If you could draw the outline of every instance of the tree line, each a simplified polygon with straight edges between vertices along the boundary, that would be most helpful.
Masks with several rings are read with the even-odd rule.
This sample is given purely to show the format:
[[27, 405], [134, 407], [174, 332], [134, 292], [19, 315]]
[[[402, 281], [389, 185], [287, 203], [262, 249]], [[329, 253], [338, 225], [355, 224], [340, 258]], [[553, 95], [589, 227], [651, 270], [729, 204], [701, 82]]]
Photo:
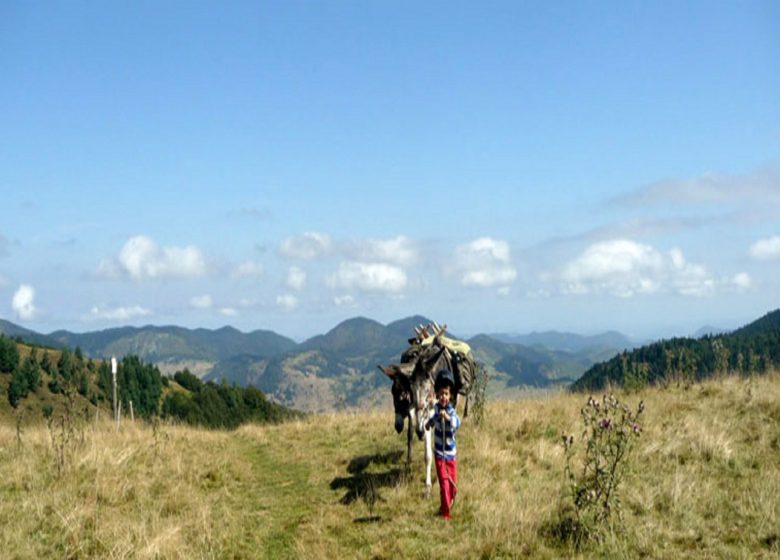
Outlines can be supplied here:
[[187, 391], [169, 391], [162, 404], [162, 416], [178, 419], [190, 424], [216, 428], [234, 428], [246, 422], [278, 422], [292, 417], [297, 414], [280, 405], [270, 402], [260, 390], [252, 386], [244, 388], [227, 384], [224, 380], [220, 385], [213, 382], [203, 382], [186, 369], [175, 373], [174, 380]]
[[650, 384], [678, 380], [693, 382], [715, 375], [733, 373], [747, 375], [764, 373], [780, 364], [780, 311], [776, 311], [749, 325], [730, 334], [710, 335], [698, 339], [676, 338], [661, 341], [630, 351], [624, 351], [608, 361], [595, 365], [571, 386], [571, 390], [601, 390], [608, 384], [620, 385], [630, 389]]
[[[147, 420], [157, 416], [213, 428], [234, 428], [245, 422], [276, 422], [295, 415], [292, 411], [267, 400], [264, 394], [254, 387], [242, 388], [225, 384], [204, 383], [186, 369], [173, 375], [181, 389], [177, 388], [152, 364], [146, 364], [136, 355], [127, 355], [117, 365], [117, 396], [121, 409], [128, 415], [131, 407], [134, 415]], [[105, 403], [111, 406], [113, 395], [113, 375], [108, 361], [85, 358], [80, 348], [55, 350], [33, 346], [23, 359], [19, 350], [20, 341], [0, 335], [0, 374], [10, 376], [7, 392], [8, 403], [16, 409], [30, 393], [39, 393], [45, 386], [53, 395], [73, 396], [80, 395], [94, 406]]]

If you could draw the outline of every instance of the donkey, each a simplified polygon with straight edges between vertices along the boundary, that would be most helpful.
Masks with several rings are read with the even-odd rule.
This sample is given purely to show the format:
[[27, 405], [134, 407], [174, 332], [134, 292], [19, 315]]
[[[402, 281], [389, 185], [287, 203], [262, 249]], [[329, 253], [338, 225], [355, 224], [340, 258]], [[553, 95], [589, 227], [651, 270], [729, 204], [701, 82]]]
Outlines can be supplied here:
[[428, 423], [434, 412], [435, 397], [434, 388], [434, 377], [441, 368], [451, 368], [450, 356], [445, 347], [434, 344], [425, 346], [413, 345], [404, 353], [400, 364], [385, 367], [377, 366], [393, 381], [392, 390], [395, 413], [395, 429], [400, 434], [403, 430], [404, 419], [408, 419], [407, 444], [407, 467], [411, 466], [412, 454], [413, 430], [425, 443], [426, 487], [425, 496], [430, 497], [432, 482], [431, 474], [433, 459], [432, 434]]

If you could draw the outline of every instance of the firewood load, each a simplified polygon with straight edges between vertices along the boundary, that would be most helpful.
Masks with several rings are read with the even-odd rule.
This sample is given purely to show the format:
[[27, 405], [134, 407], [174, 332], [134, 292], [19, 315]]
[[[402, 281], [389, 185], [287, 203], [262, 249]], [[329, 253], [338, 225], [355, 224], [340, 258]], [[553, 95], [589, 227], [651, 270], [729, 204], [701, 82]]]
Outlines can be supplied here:
[[415, 336], [407, 340], [411, 346], [401, 356], [401, 367], [418, 367], [422, 366], [429, 375], [435, 376], [437, 372], [432, 370], [436, 364], [441, 365], [441, 357], [452, 372], [455, 379], [455, 401], [458, 395], [468, 396], [474, 381], [476, 367], [470, 346], [465, 342], [445, 336], [447, 325], [440, 326], [435, 321], [426, 326], [420, 325], [415, 328]]

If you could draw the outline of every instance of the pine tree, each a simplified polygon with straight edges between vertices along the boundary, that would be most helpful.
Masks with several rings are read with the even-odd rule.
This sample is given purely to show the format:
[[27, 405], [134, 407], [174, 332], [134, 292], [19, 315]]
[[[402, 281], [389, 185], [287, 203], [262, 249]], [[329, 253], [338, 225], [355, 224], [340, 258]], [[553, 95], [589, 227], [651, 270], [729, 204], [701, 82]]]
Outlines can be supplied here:
[[24, 361], [22, 368], [22, 375], [25, 382], [26, 390], [35, 392], [40, 384], [41, 381], [40, 370], [35, 356], [32, 352]]
[[58, 363], [58, 368], [59, 372], [66, 381], [70, 381], [73, 376], [74, 370], [73, 364], [73, 360], [70, 351], [66, 348], [62, 350], [60, 359]]
[[0, 334], [0, 372], [10, 373], [15, 371], [19, 363], [19, 352], [16, 342]]
[[13, 371], [11, 382], [8, 388], [8, 400], [12, 407], [16, 408], [22, 398], [24, 398], [27, 394], [27, 383], [23, 373], [19, 367]]
[[87, 376], [84, 371], [80, 371], [79, 378], [78, 391], [81, 395], [86, 397], [89, 390], [89, 385]]
[[42, 370], [46, 372], [48, 375], [52, 375], [52, 368], [53, 364], [52, 364], [49, 352], [45, 351], [44, 350], [40, 365]]

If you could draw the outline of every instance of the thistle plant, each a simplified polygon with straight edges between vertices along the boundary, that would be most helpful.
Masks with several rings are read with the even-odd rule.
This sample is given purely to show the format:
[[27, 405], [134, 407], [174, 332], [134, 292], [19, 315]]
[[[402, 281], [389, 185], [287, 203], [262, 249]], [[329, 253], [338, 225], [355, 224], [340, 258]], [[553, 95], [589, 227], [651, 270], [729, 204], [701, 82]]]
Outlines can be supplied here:
[[621, 520], [619, 487], [626, 469], [627, 459], [636, 440], [643, 431], [639, 421], [645, 407], [642, 400], [634, 412], [612, 395], [604, 395], [600, 402], [591, 396], [581, 411], [584, 427], [582, 437], [585, 447], [581, 465], [575, 463], [575, 441], [572, 435], [562, 435], [566, 461], [565, 475], [575, 515], [571, 528], [572, 536], [577, 546], [588, 540], [600, 540], [605, 530]]

